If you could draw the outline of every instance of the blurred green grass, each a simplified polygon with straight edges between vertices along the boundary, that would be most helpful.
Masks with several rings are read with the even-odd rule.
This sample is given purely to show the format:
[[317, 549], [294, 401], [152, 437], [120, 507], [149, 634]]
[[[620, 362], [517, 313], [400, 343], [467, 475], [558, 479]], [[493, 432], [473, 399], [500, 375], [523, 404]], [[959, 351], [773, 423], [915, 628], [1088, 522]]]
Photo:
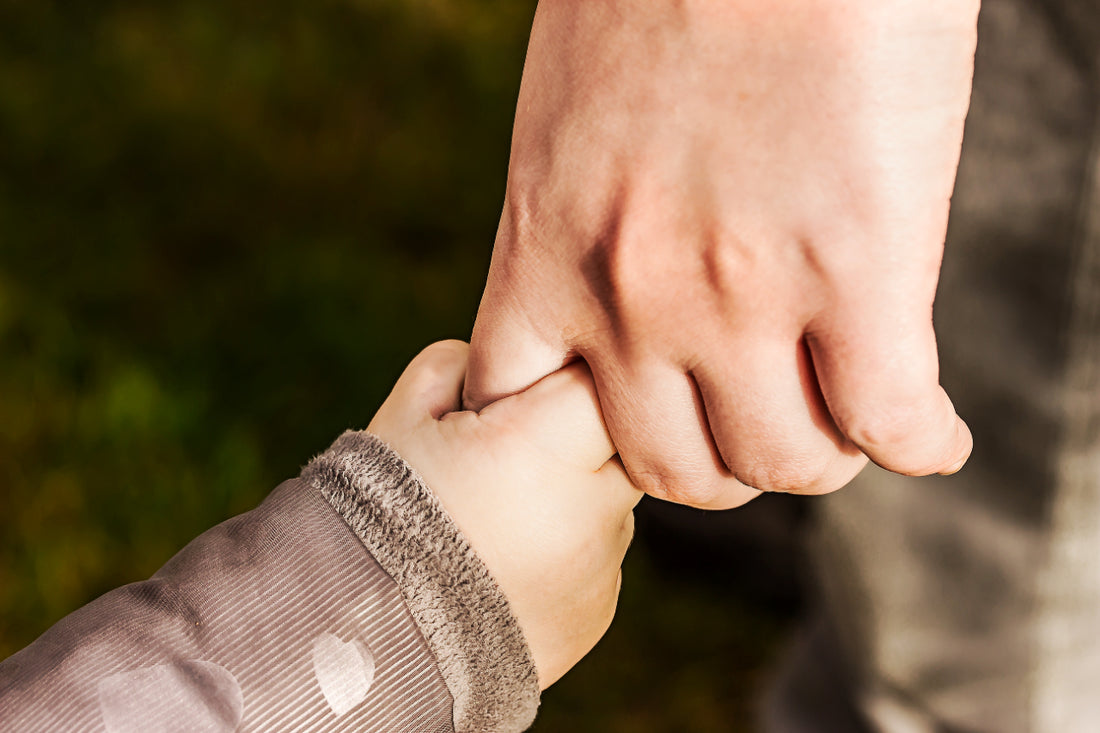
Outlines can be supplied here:
[[[364, 425], [412, 354], [433, 339], [468, 336], [482, 287], [504, 186], [512, 115], [534, 3], [529, 0], [265, 0], [80, 1], [22, 3], [0, 0], [0, 659], [21, 648], [61, 616], [112, 587], [148, 576], [194, 535], [255, 503], [346, 427]], [[660, 731], [747, 730], [753, 687], [784, 624], [731, 591], [683, 584], [671, 590], [640, 549], [630, 561], [620, 620], [596, 652], [546, 696], [538, 730]]]

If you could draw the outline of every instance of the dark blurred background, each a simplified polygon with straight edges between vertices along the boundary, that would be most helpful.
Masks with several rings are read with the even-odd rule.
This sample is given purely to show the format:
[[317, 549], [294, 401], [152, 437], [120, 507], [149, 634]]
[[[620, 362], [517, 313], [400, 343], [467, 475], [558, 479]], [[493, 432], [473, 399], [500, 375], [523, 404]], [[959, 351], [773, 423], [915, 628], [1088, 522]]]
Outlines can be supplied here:
[[[247, 510], [346, 427], [363, 427], [411, 356], [433, 339], [468, 336], [486, 273], [505, 180], [511, 121], [534, 4], [531, 0], [161, 0], [157, 2], [0, 0], [0, 659], [21, 648], [63, 615], [112, 587], [148, 576], [193, 536], [229, 516]], [[619, 618], [597, 650], [546, 695], [536, 731], [750, 731], [757, 698], [799, 608], [792, 526], [802, 506], [775, 498], [734, 513], [705, 514], [646, 502], [639, 510], [639, 536], [627, 565]]]

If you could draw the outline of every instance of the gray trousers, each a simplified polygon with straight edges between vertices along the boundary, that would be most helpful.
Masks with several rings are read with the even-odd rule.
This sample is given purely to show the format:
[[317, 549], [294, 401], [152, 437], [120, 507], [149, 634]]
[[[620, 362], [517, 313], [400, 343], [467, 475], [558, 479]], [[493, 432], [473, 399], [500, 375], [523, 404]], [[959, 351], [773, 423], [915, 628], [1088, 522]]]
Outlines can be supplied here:
[[[828, 622], [829, 647], [845, 664], [849, 698], [871, 729], [891, 732], [962, 731], [1069, 733], [1100, 731], [1100, 98], [1100, 3], [1095, 0], [983, 0], [974, 91], [954, 201], [936, 315], [944, 385], [973, 429], [976, 445], [971, 462], [958, 476], [912, 479], [868, 469], [851, 487], [821, 501], [812, 552]], [[853, 728], [811, 714], [789, 730], [846, 731]]]

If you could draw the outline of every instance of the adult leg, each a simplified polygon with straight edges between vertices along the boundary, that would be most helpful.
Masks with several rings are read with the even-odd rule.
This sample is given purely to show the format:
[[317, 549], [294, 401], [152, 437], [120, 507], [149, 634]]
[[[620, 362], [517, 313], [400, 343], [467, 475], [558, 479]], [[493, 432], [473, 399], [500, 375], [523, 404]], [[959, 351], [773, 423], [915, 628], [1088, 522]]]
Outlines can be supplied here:
[[[936, 314], [944, 383], [975, 434], [976, 446], [971, 463], [957, 476], [915, 480], [869, 469], [851, 487], [821, 501], [813, 550], [826, 617], [769, 704], [769, 728], [778, 731], [852, 731], [851, 723], [813, 703], [845, 695], [873, 731], [1082, 731], [1100, 726], [1100, 452], [1100, 189], [1094, 30], [1100, 4], [1080, 1], [984, 0], [981, 17], [974, 92], [954, 202]], [[846, 689], [821, 695], [820, 687], [842, 682]]]

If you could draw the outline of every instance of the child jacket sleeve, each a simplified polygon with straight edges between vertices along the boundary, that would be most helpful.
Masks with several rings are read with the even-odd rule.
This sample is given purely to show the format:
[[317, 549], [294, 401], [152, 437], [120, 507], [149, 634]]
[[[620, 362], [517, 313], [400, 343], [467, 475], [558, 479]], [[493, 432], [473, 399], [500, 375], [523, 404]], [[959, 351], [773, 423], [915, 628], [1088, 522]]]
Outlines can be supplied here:
[[222, 523], [193, 540], [150, 579], [113, 590], [59, 621], [31, 645], [0, 664], [0, 728], [13, 731], [356, 731], [428, 733], [436, 731], [520, 731], [532, 723], [539, 699], [537, 674], [525, 640], [503, 594], [471, 547], [415, 472], [380, 440], [364, 432], [347, 432], [305, 468], [299, 478], [282, 483], [258, 508]]

